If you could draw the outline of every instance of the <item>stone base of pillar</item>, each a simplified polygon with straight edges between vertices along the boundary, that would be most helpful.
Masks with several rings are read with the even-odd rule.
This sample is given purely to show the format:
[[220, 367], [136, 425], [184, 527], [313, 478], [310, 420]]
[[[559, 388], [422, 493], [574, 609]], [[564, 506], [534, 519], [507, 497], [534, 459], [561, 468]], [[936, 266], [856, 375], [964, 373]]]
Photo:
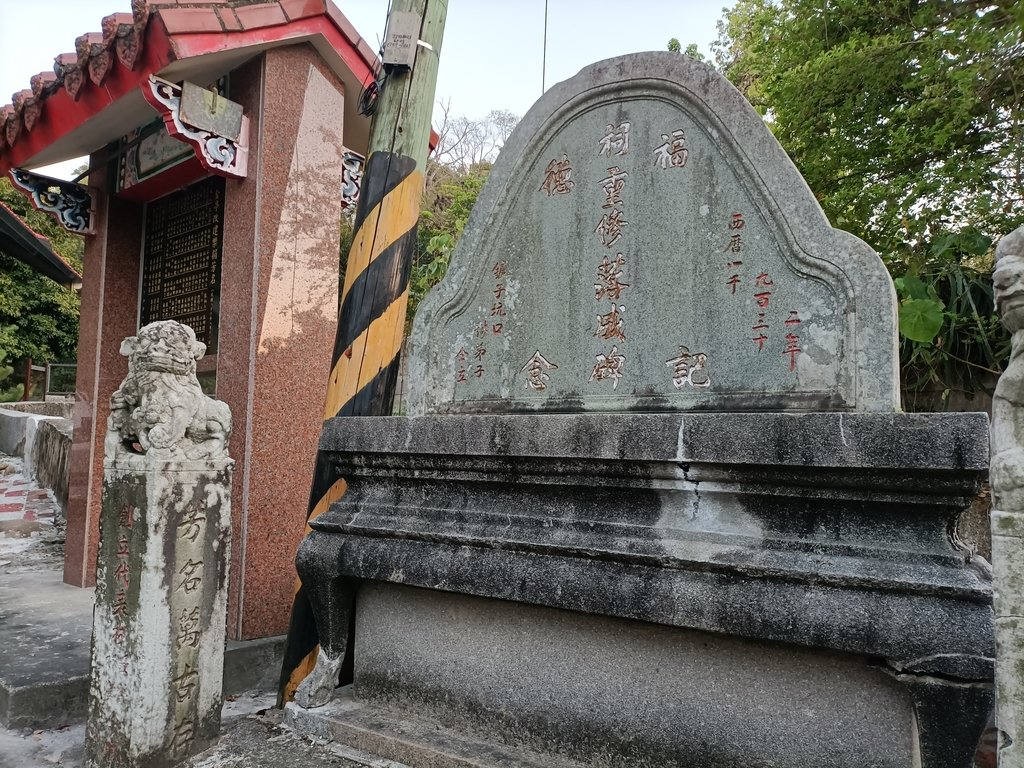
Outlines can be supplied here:
[[105, 471], [93, 638], [90, 701], [87, 730], [87, 766], [148, 768], [174, 764], [216, 742], [220, 729], [226, 606], [227, 553], [230, 542], [230, 460], [154, 462], [143, 471], [113, 465]]

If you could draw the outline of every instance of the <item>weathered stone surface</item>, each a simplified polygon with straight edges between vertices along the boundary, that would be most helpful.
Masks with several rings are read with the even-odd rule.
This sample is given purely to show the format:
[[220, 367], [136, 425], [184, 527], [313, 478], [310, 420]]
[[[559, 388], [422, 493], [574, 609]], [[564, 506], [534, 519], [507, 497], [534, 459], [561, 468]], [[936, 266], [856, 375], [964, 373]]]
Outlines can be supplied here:
[[907, 690], [880, 669], [857, 658], [595, 616], [392, 585], [368, 584], [361, 592], [357, 623], [355, 687], [364, 701], [414, 708], [462, 732], [521, 743], [550, 754], [565, 754], [589, 766], [645, 768], [764, 766], [795, 768], [894, 768], [913, 764], [913, 702]]
[[545, 752], [541, 753], [518, 745], [499, 744], [491, 739], [474, 737], [461, 727], [446, 728], [427, 712], [411, 712], [408, 708], [396, 709], [357, 697], [351, 685], [338, 690], [338, 696], [324, 707], [307, 709], [290, 702], [285, 709], [285, 723], [314, 738], [325, 740], [379, 756], [376, 761], [359, 763], [381, 768], [478, 768], [495, 765], [504, 768], [583, 768], [583, 764]]
[[136, 337], [128, 337], [122, 342], [120, 353], [128, 358], [129, 373], [111, 397], [111, 408], [105, 445], [105, 461], [121, 460], [142, 468], [152, 459], [171, 460], [224, 459], [231, 426], [231, 416], [226, 404], [206, 397], [195, 376], [196, 361], [205, 354], [206, 346], [197, 340], [192, 329], [173, 321], [158, 321], [141, 328]]
[[996, 304], [1004, 325], [1012, 334], [1011, 358], [996, 387], [993, 402], [991, 485], [993, 493], [993, 507], [991, 518], [998, 653], [997, 662], [997, 725], [1001, 732], [999, 759], [1004, 768], [1021, 768], [1024, 764], [1024, 627], [1020, 624], [1024, 611], [1024, 226], [1001, 239], [996, 250], [996, 268], [993, 276]]
[[89, 592], [61, 583], [59, 571], [0, 573], [0, 727], [10, 729], [55, 727], [83, 720], [88, 695], [89, 635], [91, 628], [92, 599]]
[[[383, 579], [708, 630], [730, 632], [910, 660], [946, 654], [942, 663], [977, 670], [991, 667], [990, 589], [984, 571], [964, 567], [969, 554], [949, 540], [948, 525], [974, 495], [985, 471], [985, 415], [967, 415], [960, 430], [950, 430], [953, 415], [786, 415], [774, 430], [768, 417], [763, 439], [749, 446], [750, 416], [741, 414], [625, 415], [556, 415], [338, 419], [332, 422], [322, 441], [347, 479], [346, 495], [312, 523], [315, 531], [299, 554], [299, 568], [334, 569], [359, 578]], [[789, 452], [788, 441], [806, 435], [826, 436], [836, 453], [818, 458]], [[893, 466], [921, 462], [917, 449], [945, 442], [928, 472], [895, 474]], [[870, 447], [871, 434], [891, 437]], [[907, 613], [921, 613], [908, 625]]]
[[31, 447], [31, 466], [26, 459], [26, 468], [41, 487], [53, 489], [62, 517], [67, 506], [69, 487], [69, 466], [73, 432], [73, 421], [63, 418], [41, 420], [37, 424]]
[[655, 461], [687, 463], [760, 464], [794, 467], [963, 470], [982, 472], [989, 466], [988, 419], [984, 413], [856, 414], [824, 413], [769, 413], [763, 414], [697, 413], [689, 414], [553, 414], [434, 416], [407, 418], [347, 417], [326, 422], [320, 448], [356, 456], [382, 453], [490, 457], [530, 455], [540, 458]]
[[220, 729], [230, 526], [230, 475], [233, 462], [226, 453], [231, 424], [227, 407], [204, 396], [195, 377], [195, 362], [206, 351], [190, 329], [170, 320], [147, 326], [121, 346], [129, 361], [129, 374], [112, 398], [106, 445], [94, 622], [86, 754], [89, 768], [158, 768], [175, 764], [215, 742]]
[[504, 147], [473, 212], [446, 278], [417, 311], [410, 365], [409, 413], [553, 410], [895, 410], [898, 400], [894, 292], [883, 262], [859, 239], [830, 227], [810, 190], [756, 112], [724, 78], [692, 58], [666, 53], [644, 53], [607, 60], [550, 89], [526, 115]]

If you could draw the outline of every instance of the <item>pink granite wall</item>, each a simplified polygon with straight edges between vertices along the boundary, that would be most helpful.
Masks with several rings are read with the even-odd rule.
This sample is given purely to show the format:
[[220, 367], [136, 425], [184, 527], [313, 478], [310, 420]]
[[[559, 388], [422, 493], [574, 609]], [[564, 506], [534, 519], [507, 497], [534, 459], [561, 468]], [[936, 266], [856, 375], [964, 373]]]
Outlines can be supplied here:
[[233, 482], [234, 546], [232, 556], [228, 626], [229, 637], [240, 639], [280, 634], [286, 631], [295, 581], [294, 554], [302, 536], [336, 325], [341, 172], [343, 87], [309, 45], [273, 49], [232, 76], [233, 97], [243, 103], [252, 120], [249, 179], [227, 184], [222, 277], [217, 396], [231, 406], [235, 425], [231, 454], [238, 462]]
[[[121, 341], [136, 332], [138, 289], [143, 213], [143, 206], [103, 194], [98, 195], [96, 235], [87, 238], [84, 261], [75, 406], [73, 411], [74, 433], [71, 452], [64, 581], [77, 586], [94, 586], [98, 535], [98, 521], [102, 488], [103, 441], [110, 397], [127, 372], [127, 362], [119, 353]], [[90, 173], [90, 185], [103, 190], [107, 188], [107, 169], [103, 166]]]
[[[302, 537], [335, 331], [337, 307], [343, 97], [343, 86], [309, 45], [273, 49], [232, 73], [232, 98], [242, 103], [251, 120], [249, 178], [226, 183], [216, 396], [230, 405], [234, 423], [230, 454], [236, 461], [232, 493], [233, 538], [227, 630], [230, 638], [243, 639], [281, 634], [286, 631], [295, 582], [294, 553]], [[127, 370], [118, 350], [122, 339], [136, 331], [143, 206], [116, 199], [105, 199], [98, 209], [98, 234], [86, 244], [74, 441], [72, 449], [65, 582], [85, 587], [94, 584], [102, 469], [103, 438], [110, 397]], [[91, 182], [103, 186], [106, 174], [96, 171]]]

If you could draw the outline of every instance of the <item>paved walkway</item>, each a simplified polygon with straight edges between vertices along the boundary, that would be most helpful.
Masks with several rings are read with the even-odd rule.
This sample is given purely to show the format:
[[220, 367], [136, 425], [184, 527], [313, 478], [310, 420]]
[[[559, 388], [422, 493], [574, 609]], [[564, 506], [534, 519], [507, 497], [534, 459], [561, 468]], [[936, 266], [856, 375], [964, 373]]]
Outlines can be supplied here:
[[39, 488], [25, 476], [23, 461], [17, 458], [0, 455], [0, 532], [26, 527], [23, 523], [33, 523], [52, 524], [60, 512], [51, 490]]
[[23, 460], [0, 453], [0, 575], [47, 570], [59, 575], [63, 567], [65, 532], [63, 513], [50, 490], [41, 488], [25, 476]]

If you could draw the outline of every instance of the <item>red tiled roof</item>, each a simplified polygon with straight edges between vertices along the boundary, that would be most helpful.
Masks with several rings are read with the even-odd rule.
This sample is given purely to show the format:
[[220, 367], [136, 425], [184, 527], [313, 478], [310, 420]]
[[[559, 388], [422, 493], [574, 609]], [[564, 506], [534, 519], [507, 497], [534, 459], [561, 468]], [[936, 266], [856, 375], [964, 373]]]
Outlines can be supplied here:
[[75, 52], [56, 56], [53, 74], [45, 71], [31, 78], [30, 88], [14, 94], [10, 105], [0, 107], [0, 173], [25, 164], [46, 148], [65, 137], [125, 95], [137, 90], [150, 74], [157, 74], [175, 61], [250, 46], [260, 46], [295, 39], [323, 37], [359, 83], [365, 79], [376, 63], [376, 53], [330, 0], [275, 0], [271, 3], [242, 0], [131, 0], [131, 13], [115, 13], [102, 18], [101, 31], [81, 35], [75, 42]]
[[0, 251], [8, 252], [17, 259], [26, 263], [35, 270], [64, 285], [83, 280], [81, 274], [57, 252], [53, 249], [49, 239], [31, 229], [10, 207], [0, 201]]

